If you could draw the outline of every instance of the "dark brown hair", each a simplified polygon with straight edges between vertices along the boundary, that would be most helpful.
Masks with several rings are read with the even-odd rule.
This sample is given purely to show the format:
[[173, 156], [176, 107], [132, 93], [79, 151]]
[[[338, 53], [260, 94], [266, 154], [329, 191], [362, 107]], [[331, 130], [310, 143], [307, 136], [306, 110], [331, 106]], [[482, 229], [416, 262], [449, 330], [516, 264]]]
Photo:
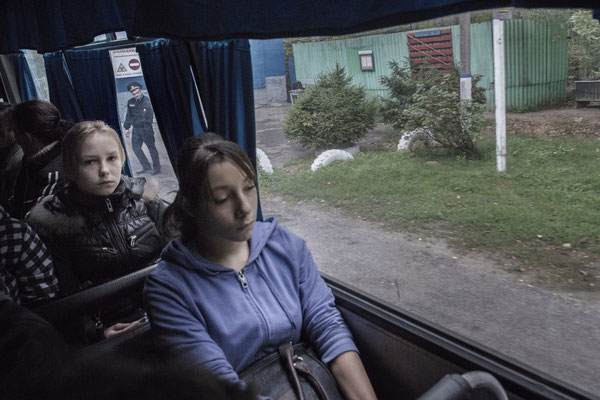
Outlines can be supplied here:
[[72, 124], [67, 121], [62, 119], [59, 110], [50, 102], [39, 100], [31, 100], [15, 105], [11, 112], [11, 122], [12, 128], [17, 136], [26, 132], [33, 136], [46, 145], [58, 140], [62, 140], [63, 136]]
[[167, 232], [171, 237], [180, 232], [183, 240], [189, 240], [197, 233], [196, 214], [200, 207], [206, 207], [208, 201], [213, 199], [208, 178], [208, 170], [211, 163], [227, 160], [236, 164], [247, 177], [257, 186], [257, 178], [253, 165], [244, 151], [235, 143], [224, 139], [220, 136], [209, 131], [196, 136], [187, 138], [177, 158], [177, 176], [179, 180], [179, 188], [175, 200], [167, 209], [164, 216], [164, 224]]
[[11, 103], [7, 102], [0, 101], [0, 117], [4, 116], [4, 114], [10, 112], [14, 107]]
[[76, 179], [78, 174], [78, 169], [79, 155], [84, 141], [93, 134], [104, 134], [112, 137], [117, 144], [122, 163], [126, 162], [125, 152], [120, 139], [116, 131], [102, 121], [83, 121], [74, 125], [66, 134], [63, 140], [62, 146], [63, 169], [66, 178], [70, 180]]
[[5, 102], [0, 102], [0, 129], [4, 129], [11, 130], [10, 121], [10, 114], [14, 107], [11, 103]]

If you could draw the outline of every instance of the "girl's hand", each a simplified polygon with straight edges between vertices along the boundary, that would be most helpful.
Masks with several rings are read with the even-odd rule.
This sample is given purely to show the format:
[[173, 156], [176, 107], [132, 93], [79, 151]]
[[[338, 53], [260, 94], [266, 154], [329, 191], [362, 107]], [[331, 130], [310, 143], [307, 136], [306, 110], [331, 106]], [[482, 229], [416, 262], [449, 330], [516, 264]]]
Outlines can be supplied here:
[[142, 325], [142, 322], [139, 320], [129, 323], [118, 323], [104, 330], [104, 335], [106, 339], [113, 338], [130, 331]]

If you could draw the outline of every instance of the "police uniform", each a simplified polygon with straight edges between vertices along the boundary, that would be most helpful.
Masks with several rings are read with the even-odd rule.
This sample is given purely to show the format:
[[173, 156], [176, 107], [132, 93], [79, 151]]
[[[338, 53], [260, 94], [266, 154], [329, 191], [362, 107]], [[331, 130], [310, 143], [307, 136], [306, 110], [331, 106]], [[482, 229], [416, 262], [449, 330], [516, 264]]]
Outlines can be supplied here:
[[133, 125], [132, 143], [132, 147], [135, 154], [142, 166], [143, 170], [150, 170], [152, 169], [148, 160], [142, 149], [142, 145], [146, 144], [152, 159], [153, 169], [155, 173], [160, 173], [161, 167], [158, 152], [155, 145], [154, 131], [152, 125], [154, 112], [150, 100], [147, 96], [143, 95], [140, 99], [131, 98], [127, 104], [127, 112], [123, 128], [128, 129]]

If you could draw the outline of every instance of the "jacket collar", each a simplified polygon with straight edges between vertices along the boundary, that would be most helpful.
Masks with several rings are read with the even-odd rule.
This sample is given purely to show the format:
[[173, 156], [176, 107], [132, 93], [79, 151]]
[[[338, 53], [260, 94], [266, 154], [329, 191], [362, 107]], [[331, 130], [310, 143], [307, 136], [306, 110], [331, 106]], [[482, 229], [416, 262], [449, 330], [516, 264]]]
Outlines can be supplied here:
[[46, 165], [49, 162], [56, 157], [60, 155], [61, 151], [61, 147], [59, 141], [56, 141], [48, 145], [43, 148], [35, 154], [28, 157], [25, 161], [26, 167], [34, 167]]
[[145, 178], [131, 178], [122, 176], [118, 186], [112, 194], [108, 196], [95, 196], [82, 193], [73, 182], [68, 182], [62, 192], [57, 195], [64, 204], [71, 203], [81, 210], [94, 210], [92, 211], [105, 210], [110, 211], [107, 205], [108, 203], [113, 211], [126, 206], [130, 200], [136, 200], [141, 198], [144, 190]]

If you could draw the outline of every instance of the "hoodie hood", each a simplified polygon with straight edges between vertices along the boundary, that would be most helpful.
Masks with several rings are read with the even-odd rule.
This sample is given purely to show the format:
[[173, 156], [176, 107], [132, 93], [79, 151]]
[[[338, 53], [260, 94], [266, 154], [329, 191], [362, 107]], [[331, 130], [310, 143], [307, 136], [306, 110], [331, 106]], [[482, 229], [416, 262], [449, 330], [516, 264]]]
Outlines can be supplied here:
[[[207, 275], [215, 275], [221, 273], [227, 273], [234, 272], [232, 269], [212, 262], [196, 253], [189, 243], [183, 243], [180, 238], [170, 241], [163, 251], [161, 257], [164, 260], [178, 265], [184, 268], [198, 272]], [[250, 255], [245, 267], [253, 263], [260, 254], [278, 224], [276, 218], [272, 217], [264, 221], [256, 221], [250, 241]]]

